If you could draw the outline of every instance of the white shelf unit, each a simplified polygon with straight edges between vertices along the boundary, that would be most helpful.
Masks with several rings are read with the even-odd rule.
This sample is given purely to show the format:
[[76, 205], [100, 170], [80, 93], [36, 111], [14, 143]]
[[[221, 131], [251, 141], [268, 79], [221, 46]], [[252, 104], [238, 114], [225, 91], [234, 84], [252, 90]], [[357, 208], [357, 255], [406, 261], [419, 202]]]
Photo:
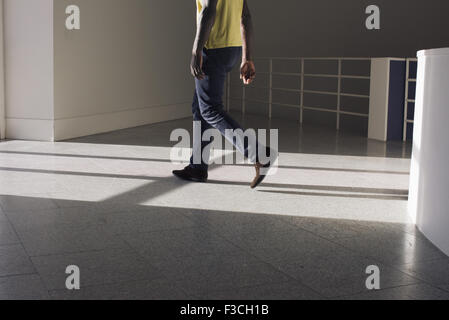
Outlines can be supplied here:
[[405, 82], [406, 80], [405, 89], [404, 110], [404, 114], [403, 135], [403, 142], [407, 141], [407, 134], [408, 124], [412, 123], [413, 125], [414, 121], [414, 120], [409, 119], [408, 116], [409, 103], [415, 103], [415, 99], [411, 99], [409, 98], [410, 90], [410, 85], [411, 81], [416, 83], [416, 79], [414, 78], [410, 78], [410, 72], [411, 62], [416, 62], [417, 64], [417, 59], [415, 58], [409, 58], [407, 59], [406, 60], [406, 77]]

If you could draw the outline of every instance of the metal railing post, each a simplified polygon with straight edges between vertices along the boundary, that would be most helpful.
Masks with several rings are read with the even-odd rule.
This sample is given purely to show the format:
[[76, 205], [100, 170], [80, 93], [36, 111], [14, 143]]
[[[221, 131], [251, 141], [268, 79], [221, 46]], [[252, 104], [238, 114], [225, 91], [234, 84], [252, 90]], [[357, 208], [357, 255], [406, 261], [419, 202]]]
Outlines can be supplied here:
[[269, 64], [269, 119], [272, 119], [273, 98], [273, 59], [270, 59]]
[[408, 113], [409, 93], [409, 87], [410, 67], [410, 60], [406, 58], [406, 76], [405, 81], [406, 81], [405, 85], [404, 114], [403, 133], [403, 142], [407, 141], [407, 137], [408, 117]]
[[246, 90], [245, 85], [243, 85], [242, 94], [242, 114], [245, 115], [246, 113]]
[[301, 64], [301, 73], [300, 80], [301, 78], [300, 89], [300, 123], [302, 126], [303, 122], [303, 118], [304, 102], [304, 85], [305, 63], [304, 58], [300, 58]]
[[[268, 90], [269, 95], [268, 99], [248, 99], [245, 85], [242, 86], [242, 98], [232, 98], [230, 95], [232, 84], [228, 79], [229, 93], [228, 109], [230, 101], [234, 100], [241, 101], [242, 105], [241, 113], [246, 116], [247, 102], [262, 104], [268, 104], [268, 111], [270, 120], [273, 116], [273, 110], [274, 106], [294, 108], [300, 110], [299, 121], [302, 126], [304, 119], [304, 111], [306, 110], [336, 114], [336, 126], [338, 131], [341, 126], [341, 119], [342, 115], [348, 115], [367, 118], [369, 117], [369, 113], [346, 111], [342, 109], [342, 97], [353, 97], [365, 99], [370, 99], [369, 94], [364, 94], [348, 93], [344, 92], [343, 81], [345, 79], [370, 80], [371, 76], [343, 74], [343, 61], [371, 61], [370, 58], [329, 57], [323, 58], [322, 57], [316, 58], [298, 57], [292, 58], [266, 57], [264, 60], [269, 62], [269, 70], [266, 72], [259, 72], [259, 75], [267, 76], [269, 84], [265, 86], [250, 86], [252, 88]], [[338, 74], [324, 73], [306, 73], [305, 63], [309, 60], [334, 61], [338, 61]], [[326, 78], [338, 80], [338, 90], [329, 91], [306, 89], [305, 83], [305, 79], [310, 77], [313, 78]], [[326, 95], [337, 96], [337, 104], [336, 109], [329, 109], [325, 107], [306, 105], [305, 94]], [[274, 72], [274, 60], [279, 60], [300, 61], [301, 67], [301, 72]], [[274, 76], [283, 76], [300, 77], [300, 89], [281, 87], [275, 87], [274, 80]], [[287, 103], [274, 102], [274, 91], [300, 93], [300, 102], [291, 104]], [[407, 123], [414, 122], [407, 119]], [[409, 79], [410, 82], [415, 79]], [[414, 101], [409, 99], [409, 102]]]
[[336, 126], [337, 130], [340, 130], [340, 123], [341, 95], [341, 91], [342, 73], [342, 60], [340, 59], [338, 59], [338, 84], [337, 103], [337, 122]]

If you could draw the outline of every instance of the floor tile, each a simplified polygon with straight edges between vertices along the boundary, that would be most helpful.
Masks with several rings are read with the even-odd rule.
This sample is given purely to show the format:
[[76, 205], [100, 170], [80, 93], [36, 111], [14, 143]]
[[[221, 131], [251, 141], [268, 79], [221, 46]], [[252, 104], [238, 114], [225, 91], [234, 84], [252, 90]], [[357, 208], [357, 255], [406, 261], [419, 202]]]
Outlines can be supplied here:
[[187, 257], [213, 253], [218, 255], [223, 253], [232, 252], [239, 249], [225, 239], [218, 236], [212, 231], [204, 228], [184, 228], [186, 229], [157, 231], [147, 233], [135, 234], [127, 234], [121, 236], [131, 247], [135, 249], [141, 254], [148, 257], [163, 257], [167, 256], [176, 257]]
[[233, 237], [234, 235], [253, 234], [259, 234], [262, 238], [265, 233], [280, 233], [286, 230], [294, 230], [295, 227], [282, 222], [275, 216], [271, 215], [245, 213], [243, 212], [224, 212], [208, 210], [190, 210], [184, 214], [197, 223], [208, 225], [209, 227], [218, 232]]
[[21, 244], [16, 244], [14, 245], [10, 245], [0, 246], [0, 277], [6, 276], [28, 274], [35, 273], [35, 269]]
[[30, 197], [8, 196], [2, 195], [4, 196], [0, 196], [0, 205], [4, 212], [24, 211], [31, 210], [48, 209], [52, 209], [57, 207], [52, 199], [48, 199], [36, 197], [37, 198]]
[[393, 288], [382, 290], [375, 290], [347, 297], [343, 297], [343, 299], [354, 300], [449, 300], [449, 293], [422, 283], [420, 284], [410, 285]]
[[160, 270], [168, 278], [174, 280], [180, 280], [188, 278], [210, 278], [219, 277], [227, 273], [232, 274], [251, 265], [257, 264], [263, 262], [258, 259], [241, 250], [235, 250], [237, 251], [228, 252], [220, 255], [215, 253], [183, 257], [178, 257], [168, 256], [163, 257], [159, 256], [146, 256], [146, 260], [153, 266]]
[[16, 244], [21, 242], [20, 241], [17, 236], [13, 227], [3, 214], [0, 211], [0, 245]]
[[85, 287], [78, 290], [68, 291], [70, 290], [54, 290], [50, 292], [52, 299], [59, 300], [188, 300], [192, 298], [182, 291], [182, 290], [166, 280], [157, 279], [148, 281], [148, 280], [111, 284]]
[[412, 235], [418, 238], [425, 239], [425, 238], [415, 225], [411, 223], [388, 223], [368, 221], [356, 221], [356, 223], [363, 232], [363, 235], [369, 235], [373, 236], [376, 235], [380, 237], [396, 237], [401, 235], [405, 233]]
[[436, 286], [440, 286], [449, 285], [449, 258], [440, 259], [427, 261], [416, 262], [399, 266], [397, 268], [402, 271], [415, 277], [425, 281], [431, 284]]
[[358, 256], [351, 253], [335, 251], [335, 252], [317, 256], [316, 255], [306, 256], [301, 260], [295, 262], [291, 261], [279, 262], [272, 264], [286, 274], [318, 292], [324, 296], [331, 297], [353, 294], [367, 290], [366, 285], [366, 281], [369, 275], [366, 271], [368, 267], [373, 265], [379, 267], [380, 271], [380, 284], [381, 288], [393, 287], [403, 285], [419, 283], [419, 280], [397, 270], [384, 265], [375, 260]]
[[[265, 261], [272, 263], [279, 261], [296, 261], [301, 260], [305, 257], [314, 257], [321, 256], [344, 249], [339, 245], [303, 230], [295, 230], [291, 231], [285, 231], [281, 233], [275, 232], [266, 232], [265, 234], [259, 235], [256, 233], [235, 235], [228, 238], [235, 245]], [[228, 237], [225, 233], [224, 237]]]
[[319, 236], [330, 240], [340, 238], [346, 238], [359, 236], [363, 231], [359, 225], [354, 221], [348, 220], [328, 219], [324, 219], [305, 217], [298, 217], [287, 216], [283, 217], [279, 217], [279, 219], [285, 222], [301, 228], [308, 231], [313, 233]]
[[7, 215], [9, 219], [16, 229], [18, 231], [25, 231], [35, 229], [54, 229], [72, 226], [74, 227], [79, 226], [83, 226], [87, 224], [96, 224], [98, 219], [98, 214], [93, 211], [82, 208], [67, 208], [63, 209], [55, 208], [50, 209], [27, 210], [12, 212], [8, 212]]
[[111, 284], [122, 282], [138, 280], [149, 280], [162, 278], [162, 275], [155, 269], [150, 266], [140, 257], [134, 253], [128, 250], [108, 249], [108, 250], [69, 254], [47, 256], [33, 257], [32, 260], [38, 272], [41, 276], [48, 290], [61, 289], [65, 289], [65, 281], [68, 276], [65, 272], [67, 267], [73, 265], [78, 266], [80, 270], [81, 288], [94, 285]]
[[439, 284], [438, 287], [440, 289], [445, 291], [449, 293], [449, 284], [447, 285], [443, 285]]
[[41, 228], [36, 228], [24, 230], [18, 230], [19, 236], [27, 252], [31, 256], [37, 256], [67, 253], [73, 253], [86, 251], [99, 250], [110, 248], [126, 248], [128, 247], [124, 241], [117, 236], [105, 231], [100, 227], [92, 225], [86, 226], [60, 226], [54, 229], [45, 227]]
[[156, 208], [152, 207], [142, 207], [139, 209], [131, 210], [123, 212], [118, 212], [103, 214], [101, 215], [104, 220], [104, 228], [109, 231], [115, 234], [131, 234], [142, 233], [161, 230], [179, 229], [192, 227], [194, 226], [193, 222], [184, 216], [169, 208], [164, 208], [160, 207]]
[[349, 249], [369, 257], [374, 258], [388, 265], [400, 265], [415, 262], [433, 260], [445, 257], [443, 253], [431, 244], [428, 240], [406, 233], [399, 231], [392, 234], [381, 233], [377, 234], [363, 235], [359, 237], [347, 239], [335, 239], [336, 242]]
[[111, 209], [106, 206], [96, 204], [76, 207], [66, 207], [54, 209], [16, 212], [8, 213], [9, 218], [17, 229], [21, 231], [39, 228], [69, 228], [67, 227], [91, 228], [96, 226], [109, 233], [113, 234], [140, 233], [158, 230], [166, 230], [192, 227], [194, 223], [183, 215], [170, 208], [134, 206], [129, 205], [120, 209]]
[[202, 297], [203, 299], [219, 300], [315, 300], [324, 299], [323, 296], [308, 288], [296, 282], [290, 281], [286, 282], [264, 285], [234, 289], [225, 291], [205, 293]]
[[[42, 199], [41, 195], [61, 190], [62, 184], [63, 176], [57, 175], [39, 173], [32, 170], [27, 170], [19, 171], [15, 169], [8, 169], [6, 172], [3, 168], [0, 172], [0, 181], [3, 181], [0, 185], [0, 194], [8, 196], [4, 197], [8, 199], [15, 198], [15, 199], [19, 198]], [[30, 208], [30, 201], [27, 201], [25, 207], [15, 201], [12, 203], [7, 201], [3, 204], [13, 210]], [[51, 202], [43, 201], [35, 201], [41, 206], [45, 207], [52, 206]]]
[[42, 300], [49, 299], [49, 294], [38, 275], [24, 275], [22, 276], [0, 277], [0, 300]]
[[211, 270], [209, 274], [203, 274], [190, 278], [180, 280], [175, 282], [179, 286], [187, 293], [199, 298], [205, 298], [212, 291], [222, 291], [245, 287], [285, 282], [292, 279], [264, 262], [249, 262], [238, 266], [226, 264], [219, 269], [215, 270]]

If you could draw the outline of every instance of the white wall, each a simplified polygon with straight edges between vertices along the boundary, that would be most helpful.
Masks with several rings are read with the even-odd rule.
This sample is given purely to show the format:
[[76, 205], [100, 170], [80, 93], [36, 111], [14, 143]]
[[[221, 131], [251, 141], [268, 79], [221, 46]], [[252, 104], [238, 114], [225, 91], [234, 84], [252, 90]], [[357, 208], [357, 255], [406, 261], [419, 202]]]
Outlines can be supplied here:
[[53, 121], [54, 117], [53, 98], [53, 0], [4, 0], [5, 52], [5, 88], [6, 110], [6, 132], [7, 138], [16, 139], [45, 140], [49, 141], [53, 140]]
[[[255, 22], [256, 38], [256, 56], [344, 56], [383, 57], [415, 57], [418, 50], [425, 48], [444, 47], [448, 45], [447, 31], [449, 27], [449, 20], [446, 15], [449, 10], [449, 1], [445, 0], [424, 1], [420, 0], [348, 0], [342, 1], [328, 0], [301, 1], [297, 0], [249, 0]], [[379, 5], [381, 12], [381, 29], [374, 31], [367, 30], [365, 26], [366, 15], [365, 10], [367, 6], [373, 4]]]
[[[417, 51], [424, 48], [443, 47], [448, 45], [447, 31], [449, 27], [447, 16], [449, 9], [449, 0], [439, 0], [426, 1], [418, 0], [348, 0], [342, 1], [328, 0], [301, 1], [297, 0], [248, 0], [254, 21], [256, 38], [255, 45], [255, 57], [415, 57]], [[310, 111], [304, 111], [304, 123], [335, 128], [336, 114]], [[365, 135], [367, 131], [367, 120], [359, 117], [343, 116], [344, 122], [341, 129]], [[367, 30], [365, 23], [368, 16], [365, 12], [367, 6], [377, 4], [381, 11], [381, 30]], [[299, 112], [293, 108], [282, 108], [274, 106], [273, 117], [299, 120]], [[346, 107], [351, 107], [352, 111], [365, 113], [367, 106], [363, 101], [346, 97], [342, 103]], [[247, 102], [247, 113], [268, 114], [265, 105]], [[254, 86], [267, 86], [267, 82], [260, 72], [254, 84]], [[336, 101], [330, 105], [330, 97], [322, 97], [323, 102], [313, 103], [317, 106], [327, 104], [336, 109]], [[267, 71], [267, 67], [260, 61], [255, 62], [259, 71]], [[328, 79], [319, 79], [324, 87], [315, 89], [323, 91]], [[247, 89], [247, 98], [258, 99], [251, 94]], [[299, 103], [299, 99], [295, 97], [295, 104]], [[287, 97], [293, 95], [284, 93], [283, 96]], [[345, 65], [342, 72], [347, 72]], [[258, 90], [254, 95], [261, 95]], [[350, 82], [345, 80], [343, 86]], [[233, 108], [239, 110], [239, 106]]]
[[[125, 0], [59, 0], [54, 2], [55, 80], [55, 139], [58, 140], [184, 117], [191, 115], [191, 102], [193, 95], [193, 80], [189, 74], [189, 62], [195, 27], [195, 1]], [[79, 5], [81, 12], [81, 30], [69, 31], [65, 28], [65, 8], [70, 4]]]
[[[7, 138], [54, 141], [186, 117], [191, 114], [191, 103], [193, 95], [193, 80], [189, 73], [190, 56], [196, 22], [195, 1], [123, 0], [5, 0], [6, 117]], [[67, 5], [79, 5], [81, 12], [81, 30], [68, 31], [65, 24]]]

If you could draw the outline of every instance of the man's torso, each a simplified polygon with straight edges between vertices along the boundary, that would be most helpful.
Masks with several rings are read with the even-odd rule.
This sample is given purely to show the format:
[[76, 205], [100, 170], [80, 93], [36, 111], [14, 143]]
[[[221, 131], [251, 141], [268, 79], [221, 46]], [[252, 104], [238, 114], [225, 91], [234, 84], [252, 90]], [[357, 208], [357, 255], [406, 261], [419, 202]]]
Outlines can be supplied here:
[[[217, 13], [213, 27], [209, 38], [206, 44], [206, 49], [215, 49], [229, 47], [238, 47], [242, 46], [241, 30], [240, 30], [243, 5], [244, 0], [218, 0], [217, 7]], [[197, 3], [198, 13], [200, 13], [202, 9], [201, 0], [196, 0]]]

